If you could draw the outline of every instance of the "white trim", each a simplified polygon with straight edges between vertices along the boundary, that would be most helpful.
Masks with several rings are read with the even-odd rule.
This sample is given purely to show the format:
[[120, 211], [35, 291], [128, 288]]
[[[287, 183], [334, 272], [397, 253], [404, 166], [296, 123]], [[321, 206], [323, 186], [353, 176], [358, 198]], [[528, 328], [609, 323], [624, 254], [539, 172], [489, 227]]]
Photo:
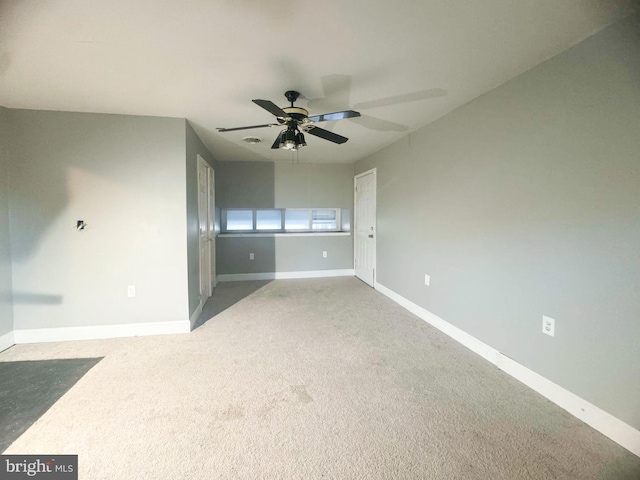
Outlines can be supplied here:
[[216, 212], [217, 212], [215, 204], [215, 171], [213, 167], [210, 167], [209, 172], [210, 173], [209, 180], [209, 193], [212, 194], [209, 200], [211, 202], [209, 206], [209, 219], [211, 222], [209, 226], [208, 233], [210, 260], [210, 267], [211, 289], [210, 296], [211, 296], [216, 285], [216, 271], [217, 267], [216, 260]]
[[15, 344], [32, 343], [38, 343], [77, 340], [101, 339], [125, 337], [187, 333], [191, 332], [189, 320], [182, 321], [158, 322], [148, 322], [136, 324], [103, 325], [91, 326], [68, 327], [14, 330]]
[[338, 277], [343, 276], [354, 276], [354, 269], [343, 269], [341, 270], [329, 270], [309, 271], [287, 272], [274, 272], [254, 273], [232, 274], [222, 274], [217, 277], [218, 282], [246, 281], [249, 280], [264, 280], [287, 279], [310, 278]]
[[[211, 167], [200, 154], [197, 154], [197, 183], [198, 205], [198, 234], [199, 246], [198, 250], [199, 256], [199, 286], [201, 303], [211, 296], [213, 288], [214, 281], [212, 277], [211, 245], [210, 238], [211, 229], [209, 223], [211, 219], [210, 204], [211, 195], [210, 186], [210, 175]], [[202, 222], [203, 213], [206, 217], [206, 236], [205, 261], [207, 268], [202, 272], [203, 255], [202, 251], [203, 247], [202, 233], [200, 229]], [[204, 168], [205, 176], [205, 192], [201, 191], [200, 177], [201, 173], [201, 167]], [[205, 212], [201, 211], [200, 197], [203, 192], [206, 196], [206, 205]], [[215, 232], [215, 220], [213, 231]]]
[[485, 344], [474, 337], [407, 299], [377, 282], [375, 282], [375, 289], [391, 299], [409, 311], [479, 355], [488, 360], [493, 364], [497, 364], [498, 355], [501, 355], [497, 350]]
[[241, 281], [254, 280], [275, 280], [275, 273], [266, 272], [264, 273], [258, 273], [236, 274], [218, 274], [217, 279], [218, 283], [225, 282]]
[[640, 457], [640, 432], [626, 423], [587, 401], [529, 369], [465, 332], [379, 283], [375, 282], [375, 289], [417, 316], [492, 363], [500, 369], [534, 390], [593, 428], [636, 455]]
[[[377, 258], [377, 166], [371, 169], [354, 176], [354, 182], [353, 186], [354, 196], [354, 201], [353, 205], [354, 213], [353, 221], [354, 225], [353, 232], [354, 230], [353, 249], [353, 267], [355, 273], [356, 267], [357, 230], [357, 203], [358, 199], [357, 184], [357, 180], [368, 175], [373, 174], [374, 178], [374, 225], [373, 224], [374, 230], [373, 234], [374, 236], [373, 283], [371, 286], [375, 289], [376, 282]], [[368, 284], [365, 280], [361, 278], [361, 280]]]
[[12, 346], [16, 343], [14, 339], [14, 333], [15, 332], [11, 331], [1, 336], [0, 337], [0, 352], [3, 351]]
[[[203, 305], [202, 300], [190, 318], [190, 329], [193, 329], [194, 324], [196, 323], [203, 309]], [[217, 280], [216, 278], [216, 282], [217, 284]]]
[[497, 365], [503, 371], [539, 393], [585, 423], [636, 455], [640, 457], [640, 432], [621, 420], [569, 391], [545, 378], [502, 354], [499, 354]]
[[286, 279], [309, 278], [337, 277], [344, 276], [354, 276], [354, 269], [344, 269], [342, 270], [330, 270], [310, 271], [288, 272], [275, 272], [275, 279]]
[[354, 176], [354, 180], [355, 179], [362, 177], [363, 177], [372, 173], [377, 173], [377, 167], [375, 167], [371, 169], [363, 172]]
[[351, 232], [335, 231], [333, 232], [308, 232], [288, 233], [284, 232], [264, 233], [221, 233], [216, 236], [222, 238], [247, 237], [313, 237], [336, 236], [347, 236], [351, 235]]

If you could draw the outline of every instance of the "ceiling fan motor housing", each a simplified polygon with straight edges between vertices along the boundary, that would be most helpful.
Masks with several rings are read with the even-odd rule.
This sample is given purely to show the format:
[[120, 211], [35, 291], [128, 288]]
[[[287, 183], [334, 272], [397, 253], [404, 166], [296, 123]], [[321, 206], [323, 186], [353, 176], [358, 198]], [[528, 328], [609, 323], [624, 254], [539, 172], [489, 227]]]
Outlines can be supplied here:
[[297, 91], [290, 90], [285, 92], [285, 96], [292, 106], [282, 108], [282, 111], [286, 113], [294, 122], [289, 122], [289, 128], [296, 128], [297, 125], [303, 123], [307, 120], [309, 111], [300, 107], [295, 107], [294, 103], [300, 95]]
[[281, 109], [290, 117], [298, 122], [304, 121], [308, 116], [308, 112], [306, 109], [299, 107], [285, 107]]

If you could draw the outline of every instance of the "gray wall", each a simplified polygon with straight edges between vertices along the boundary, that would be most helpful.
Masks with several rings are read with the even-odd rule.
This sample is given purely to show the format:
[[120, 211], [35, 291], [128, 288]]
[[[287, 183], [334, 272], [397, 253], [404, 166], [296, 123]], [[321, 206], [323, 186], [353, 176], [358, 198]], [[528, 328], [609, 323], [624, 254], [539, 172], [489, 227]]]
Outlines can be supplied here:
[[[274, 165], [275, 173], [274, 204], [275, 208], [335, 207], [344, 209], [343, 214], [347, 214], [351, 217], [353, 210], [353, 164], [298, 164], [280, 163]], [[281, 272], [310, 270], [353, 269], [353, 235], [345, 236], [297, 237], [278, 237], [275, 242], [276, 262], [276, 271]], [[327, 251], [327, 258], [322, 257], [322, 251]]]
[[[640, 428], [640, 66], [640, 26], [636, 17], [612, 26], [376, 154], [356, 163], [356, 173], [378, 167], [378, 240], [377, 281], [563, 387], [607, 411], [636, 428]], [[556, 318], [556, 337], [541, 334], [542, 315]], [[424, 286], [424, 273], [431, 274], [431, 287]]]
[[9, 203], [8, 190], [9, 186], [8, 175], [8, 163], [10, 158], [9, 149], [9, 127], [7, 117], [7, 110], [0, 106], [0, 337], [13, 329], [12, 286], [12, 279], [10, 245], [9, 212]]
[[275, 203], [275, 170], [274, 163], [268, 162], [226, 162], [222, 161], [217, 164], [216, 174], [218, 179], [216, 191], [216, 205], [221, 208], [274, 208]]
[[[219, 186], [216, 191], [216, 203], [222, 208], [285, 208], [334, 207], [347, 209], [350, 217], [353, 209], [353, 166], [338, 164], [293, 164], [258, 162], [218, 162], [216, 174]], [[218, 274], [231, 274], [346, 269], [353, 269], [352, 236], [327, 236], [305, 237], [217, 238], [217, 258]], [[249, 253], [255, 253], [255, 260], [249, 260]], [[328, 252], [327, 258], [322, 257], [323, 250]]]
[[[274, 208], [275, 202], [275, 165], [270, 162], [218, 162], [216, 174], [218, 180], [216, 191], [216, 205], [220, 208]], [[217, 274], [259, 273], [276, 272], [275, 238], [260, 237], [248, 238], [231, 238], [217, 237], [216, 248]], [[254, 253], [254, 260], [249, 260], [249, 253]]]
[[197, 167], [197, 155], [200, 155], [216, 172], [216, 162], [188, 121], [185, 121], [186, 143], [186, 168], [187, 242], [188, 282], [188, 311], [190, 316], [194, 313], [200, 303], [199, 258], [198, 200]]
[[274, 167], [274, 179], [275, 184], [274, 193], [275, 208], [304, 208], [312, 206], [352, 208], [353, 202], [353, 164], [302, 164], [276, 163]]
[[[15, 329], [80, 326], [188, 320], [187, 257], [185, 174], [185, 120], [180, 119], [20, 110], [8, 110], [8, 116], [13, 135], [13, 156], [10, 166], [11, 233]], [[137, 285], [137, 298], [127, 298], [127, 285]], [[89, 226], [80, 233], [73, 227], [80, 218]]]

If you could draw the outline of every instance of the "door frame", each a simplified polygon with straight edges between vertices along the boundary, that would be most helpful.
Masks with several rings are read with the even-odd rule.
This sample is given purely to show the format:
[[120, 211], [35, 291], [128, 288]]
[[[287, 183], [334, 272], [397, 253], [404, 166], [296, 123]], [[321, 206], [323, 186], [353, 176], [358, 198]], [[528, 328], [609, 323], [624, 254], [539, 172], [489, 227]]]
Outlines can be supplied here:
[[[199, 262], [199, 284], [200, 302], [203, 306], [207, 299], [212, 295], [213, 281], [211, 273], [211, 245], [209, 239], [210, 226], [209, 223], [211, 219], [210, 208], [210, 176], [211, 166], [197, 153], [197, 184], [198, 206], [198, 240], [199, 246], [198, 250]], [[206, 225], [205, 229], [206, 237], [204, 248], [202, 243], [201, 224], [203, 215], [206, 220]], [[201, 167], [204, 167], [204, 184], [205, 192], [201, 191], [201, 185], [200, 181]], [[201, 212], [201, 197], [203, 192], [206, 198], [205, 212]], [[209, 266], [203, 270], [203, 263]], [[205, 251], [204, 257], [206, 257], [203, 262], [203, 249]]]
[[357, 235], [358, 234], [357, 215], [357, 201], [358, 197], [357, 186], [357, 180], [362, 177], [372, 174], [374, 175], [374, 187], [373, 192], [375, 209], [374, 210], [373, 229], [374, 241], [373, 276], [373, 288], [375, 289], [377, 277], [377, 168], [375, 167], [354, 176], [354, 239], [353, 256], [354, 276], [356, 271]]
[[215, 196], [215, 171], [213, 167], [209, 166], [208, 175], [207, 193], [208, 195], [208, 223], [208, 245], [210, 264], [210, 287], [211, 295], [213, 290], [217, 285], [217, 276], [216, 271], [217, 267], [216, 258], [216, 219]]

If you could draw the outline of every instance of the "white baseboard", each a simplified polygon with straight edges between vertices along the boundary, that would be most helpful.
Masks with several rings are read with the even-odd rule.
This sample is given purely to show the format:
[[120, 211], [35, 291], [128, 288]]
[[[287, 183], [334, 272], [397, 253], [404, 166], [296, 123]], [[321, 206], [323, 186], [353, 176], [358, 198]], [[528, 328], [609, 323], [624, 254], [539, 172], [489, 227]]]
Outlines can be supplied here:
[[193, 329], [194, 324], [196, 323], [203, 309], [203, 305], [202, 300], [201, 300], [198, 306], [190, 318], [190, 329]]
[[62, 341], [99, 339], [167, 334], [189, 333], [191, 330], [189, 321], [158, 322], [153, 322], [134, 324], [106, 325], [51, 328], [13, 330], [15, 344], [53, 342]]
[[311, 278], [336, 277], [349, 276], [354, 276], [355, 272], [354, 269], [343, 269], [339, 270], [329, 270], [309, 271], [287, 272], [275, 272], [275, 279], [288, 279]]
[[255, 280], [275, 280], [275, 273], [249, 273], [247, 274], [223, 274], [217, 275], [217, 283], [226, 282], [240, 281]]
[[14, 333], [15, 332], [11, 331], [1, 336], [0, 337], [0, 352], [8, 348], [9, 348], [15, 344], [14, 335]]
[[499, 353], [497, 366], [506, 373], [528, 386], [593, 428], [636, 455], [640, 457], [640, 432], [626, 423], [587, 401], [509, 358]]
[[495, 364], [500, 353], [495, 349], [485, 344], [474, 337], [437, 316], [375, 281], [375, 289], [379, 291], [409, 311], [457, 341], [469, 349], [486, 359]]
[[626, 423], [587, 401], [529, 369], [465, 332], [379, 283], [375, 282], [375, 289], [391, 299], [409, 311], [492, 363], [505, 372], [542, 395], [582, 421], [636, 455], [640, 457], [640, 432]]
[[342, 269], [340, 270], [299, 271], [295, 272], [273, 272], [257, 273], [235, 274], [222, 274], [217, 276], [217, 282], [223, 282], [254, 280], [294, 279], [305, 278], [318, 278], [329, 277], [352, 276], [356, 275], [353, 269]]

